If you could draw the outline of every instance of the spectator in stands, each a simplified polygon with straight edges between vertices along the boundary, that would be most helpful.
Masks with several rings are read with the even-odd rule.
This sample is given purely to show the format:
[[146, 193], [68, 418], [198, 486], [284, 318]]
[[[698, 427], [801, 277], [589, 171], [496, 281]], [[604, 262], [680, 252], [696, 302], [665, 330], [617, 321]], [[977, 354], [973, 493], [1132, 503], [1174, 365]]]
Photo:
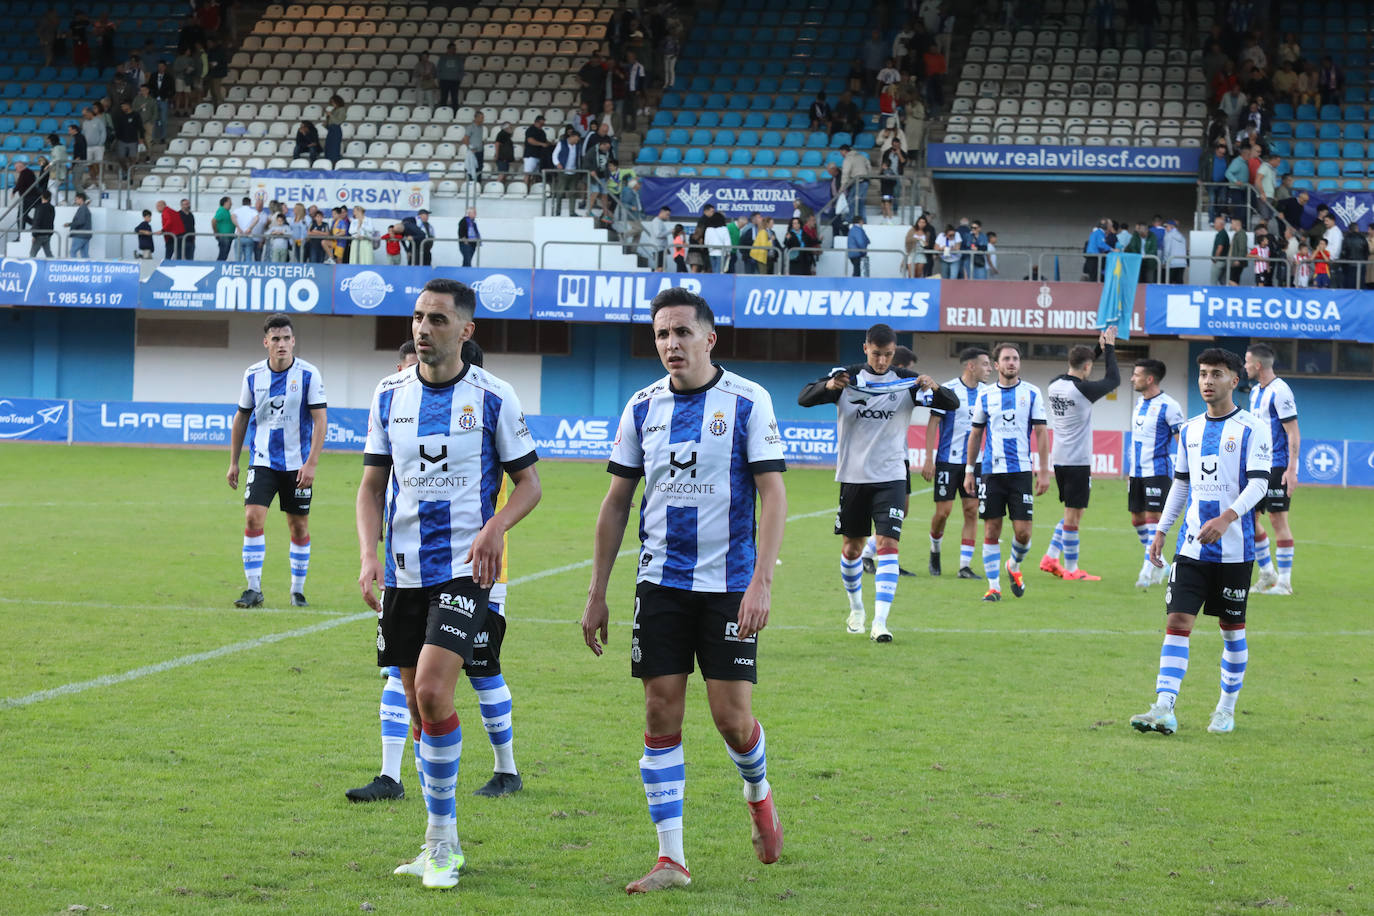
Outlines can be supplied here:
[[829, 136], [833, 137], [834, 133], [841, 132], [856, 134], [862, 129], [862, 116], [859, 108], [849, 91], [845, 91], [842, 95], [831, 116]]
[[554, 170], [552, 190], [555, 216], [562, 216], [563, 202], [567, 200], [570, 216], [577, 216], [578, 193], [576, 189], [578, 176], [577, 172], [580, 167], [580, 134], [570, 125], [553, 150], [552, 165]]
[[679, 273], [685, 273], [689, 271], [687, 260], [688, 253], [687, 249], [688, 237], [682, 224], [675, 224], [672, 230], [671, 241], [671, 251], [673, 260], [674, 270]]
[[973, 253], [965, 258], [972, 273], [965, 276], [977, 280], [987, 279], [988, 273], [987, 255], [983, 253], [988, 250], [988, 239], [982, 232], [981, 222], [975, 220], [971, 222], [966, 249]]
[[128, 78], [124, 64], [118, 64], [106, 88], [106, 95], [111, 101], [113, 108], [117, 111], [124, 102], [132, 102], [136, 88]]
[[1239, 81], [1233, 62], [1228, 58], [1222, 62], [1221, 69], [1214, 75], [1210, 83], [1211, 93], [1211, 98], [1214, 104], [1219, 104], [1224, 96], [1239, 85]]
[[1274, 95], [1277, 101], [1296, 105], [1295, 91], [1297, 87], [1298, 77], [1291, 62], [1284, 61], [1279, 66], [1272, 79], [1272, 86]]
[[69, 160], [67, 150], [56, 133], [47, 134], [47, 142], [49, 146], [48, 168], [49, 172], [49, 183], [54, 195], [54, 200], [60, 203], [63, 198], [63, 191], [67, 180]]
[[51, 192], [45, 189], [40, 193], [31, 213], [31, 222], [32, 236], [29, 258], [35, 258], [41, 250], [46, 258], [52, 258], [53, 254], [50, 245], [55, 225], [55, 209], [53, 205]]
[[343, 126], [347, 121], [348, 107], [340, 96], [336, 94], [330, 97], [329, 105], [325, 113], [325, 120], [326, 132], [324, 150], [324, 156], [334, 165], [342, 158]]
[[142, 145], [142, 161], [148, 161], [154, 141], [154, 135], [157, 127], [158, 111], [158, 105], [151, 95], [149, 85], [142, 85], [133, 101], [132, 106], [133, 111], [138, 114], [142, 125], [142, 133], [140, 138]]
[[1362, 289], [1368, 287], [1368, 276], [1366, 271], [1371, 255], [1371, 251], [1366, 234], [1359, 232], [1357, 226], [1352, 225], [1349, 232], [1344, 234], [1342, 242], [1342, 259], [1348, 262], [1344, 267], [1344, 280], [1346, 289]]
[[173, 100], [173, 113], [183, 117], [190, 113], [192, 93], [197, 91], [200, 65], [193, 55], [193, 46], [188, 46], [180, 51], [174, 61], [172, 67], [175, 94]]
[[1332, 269], [1330, 263], [1332, 259], [1326, 238], [1319, 238], [1311, 255], [1312, 265], [1313, 285], [1318, 288], [1330, 288], [1332, 284]]
[[587, 104], [589, 111], [598, 112], [602, 109], [602, 104], [606, 94], [605, 87], [607, 71], [599, 52], [593, 52], [588, 62], [579, 69], [577, 76], [580, 92], [581, 101]]
[[1254, 181], [1255, 203], [1260, 220], [1265, 224], [1269, 223], [1275, 215], [1275, 197], [1277, 189], [1277, 174], [1281, 164], [1281, 157], [1271, 150], [1260, 161]]
[[1227, 258], [1230, 248], [1230, 236], [1227, 229], [1227, 216], [1218, 213], [1213, 219], [1214, 238], [1210, 248], [1211, 258], [1211, 285], [1225, 285], [1227, 277]]
[[145, 87], [157, 105], [156, 130], [156, 140], [165, 141], [171, 112], [171, 107], [176, 94], [174, 77], [169, 71], [165, 61], [159, 61], [155, 72], [149, 76]]
[[799, 276], [807, 276], [812, 274], [812, 253], [808, 250], [802, 222], [797, 217], [793, 217], [790, 222], [783, 243], [786, 255], [787, 267], [785, 272], [790, 275]]
[[606, 136], [592, 135], [597, 145], [591, 152], [586, 154], [581, 164], [589, 172], [588, 205], [589, 212], [594, 205], [599, 206], [604, 216], [609, 213], [606, 195], [607, 183], [617, 160], [611, 149], [611, 139]]
[[1249, 251], [1255, 286], [1272, 287], [1274, 273], [1272, 260], [1276, 254], [1271, 248], [1268, 231], [1262, 224], [1254, 231], [1254, 242]]
[[726, 228], [729, 239], [729, 247], [725, 257], [723, 272], [728, 273], [743, 272], [739, 263], [739, 249], [742, 244], [742, 231], [748, 224], [749, 217], [741, 213], [734, 218], [727, 221]]
[[423, 105], [435, 106], [438, 97], [439, 82], [437, 65], [429, 56], [427, 51], [422, 50], [419, 54], [416, 64], [412, 71], [418, 102]]
[[1114, 26], [1115, 6], [1114, 0], [1093, 0], [1093, 13], [1096, 32], [1096, 47], [1099, 52], [1109, 46], [1114, 48], [1118, 46], [1117, 34]]
[[436, 74], [440, 93], [439, 102], [440, 107], [449, 107], [456, 113], [460, 100], [459, 92], [465, 69], [465, 57], [458, 53], [456, 42], [450, 41], [447, 45], [444, 53], [440, 55], [436, 67]]
[[256, 252], [253, 235], [253, 229], [260, 218], [265, 218], [261, 213], [260, 208], [254, 208], [250, 197], [243, 197], [240, 206], [233, 210], [232, 219], [235, 229], [238, 252], [238, 260], [242, 262], [250, 262], [256, 260]]
[[345, 208], [341, 206], [332, 207], [329, 227], [332, 242], [326, 246], [327, 257], [325, 263], [348, 263], [350, 222]]
[[552, 145], [544, 130], [544, 115], [537, 115], [532, 125], [525, 130], [523, 161], [524, 176], [527, 187], [539, 179], [539, 174], [544, 164], [544, 158], [547, 154], [551, 157]]
[[224, 100], [223, 81], [228, 73], [228, 58], [222, 43], [216, 37], [209, 37], [206, 52], [208, 67], [206, 77], [206, 82], [209, 98], [213, 104], [218, 105]]
[[161, 231], [164, 241], [165, 249], [164, 260], [179, 260], [179, 245], [185, 229], [178, 212], [167, 206], [164, 201], [160, 200], [155, 203], [155, 208], [161, 219]]
[[1262, 70], [1267, 70], [1269, 65], [1268, 56], [1260, 45], [1258, 34], [1252, 32], [1246, 36], [1240, 58], [1242, 62], [1248, 62], [1256, 68]]
[[877, 94], [876, 82], [878, 74], [883, 68], [889, 57], [890, 46], [882, 38], [879, 30], [875, 28], [871, 30], [869, 37], [865, 40], [861, 48], [861, 60], [864, 71], [864, 92]]
[[1316, 64], [1310, 61], [1301, 65], [1294, 91], [1294, 101], [1295, 105], [1316, 104], [1319, 98], [1319, 76]]
[[468, 207], [458, 226], [459, 246], [463, 267], [470, 267], [473, 255], [477, 252], [481, 237], [477, 222], [477, 210], [473, 207]]
[[580, 102], [578, 110], [572, 113], [570, 126], [574, 127], [581, 136], [595, 129], [597, 119], [586, 102]]
[[1085, 256], [1083, 271], [1083, 280], [1096, 283], [1105, 260], [1105, 255], [1113, 251], [1113, 246], [1107, 242], [1107, 234], [1110, 223], [1110, 219], [1102, 218], [1092, 230], [1084, 248]]
[[644, 260], [651, 271], [662, 271], [666, 269], [666, 257], [672, 238], [671, 212], [669, 207], [662, 206], [655, 217], [648, 222], [641, 237], [637, 255]]
[[724, 271], [731, 241], [725, 215], [709, 203], [703, 208], [701, 224], [704, 228], [703, 241], [708, 249], [709, 269], [704, 271], [718, 274]]
[[926, 215], [922, 214], [908, 231], [904, 241], [905, 253], [903, 276], [911, 278], [922, 278], [928, 275], [934, 276], [933, 264], [934, 256], [935, 233]]
[[297, 202], [293, 207], [287, 222], [292, 241], [291, 250], [291, 261], [305, 261], [305, 245], [308, 238], [310, 221], [307, 210], [303, 204]]
[[513, 126], [510, 122], [505, 122], [497, 133], [495, 139], [496, 169], [503, 183], [506, 181], [508, 173], [512, 164], [515, 160], [514, 149]]
[[1144, 223], [1138, 222], [1123, 251], [1129, 254], [1139, 254], [1143, 256], [1139, 274], [1140, 282], [1145, 283], [1154, 283], [1157, 275], [1159, 247], [1155, 237]]
[[77, 124], [68, 124], [67, 135], [72, 145], [70, 156], [73, 185], [78, 186], [82, 184], [86, 176], [88, 153], [88, 146], [86, 138]]
[[622, 68], [625, 74], [626, 92], [623, 113], [623, 123], [627, 130], [633, 131], [637, 129], [638, 117], [646, 115], [645, 96], [648, 86], [648, 75], [644, 64], [640, 62], [634, 51], [628, 51]]
[[70, 251], [69, 256], [74, 259], [90, 259], [89, 246], [91, 238], [92, 219], [87, 196], [84, 192], [77, 192], [74, 197], [76, 208], [71, 221], [64, 224], [69, 230]]
[[485, 114], [479, 110], [473, 115], [473, 120], [465, 129], [465, 143], [467, 147], [466, 160], [466, 167], [469, 180], [480, 182], [484, 165], [485, 143]]
[[181, 242], [181, 259], [190, 261], [195, 259], [195, 235], [196, 229], [195, 218], [189, 199], [181, 199], [178, 213], [183, 231]]
[[1163, 217], [1157, 214], [1152, 218], [1149, 230], [1154, 237], [1158, 250], [1162, 252], [1163, 248], [1165, 232], [1166, 232]]
[[1171, 218], [1165, 221], [1163, 242], [1160, 248], [1160, 256], [1167, 272], [1167, 282], [1176, 285], [1184, 283], [1188, 262], [1187, 238], [1180, 232], [1177, 220]]
[[230, 209], [231, 198], [227, 196], [220, 198], [217, 209], [212, 218], [211, 225], [216, 238], [218, 249], [216, 261], [227, 261], [233, 242], [235, 227], [233, 216]]
[[1238, 84], [1231, 86], [1223, 95], [1218, 102], [1218, 107], [1226, 116], [1229, 129], [1234, 133], [1240, 130], [1243, 115], [1248, 109], [1249, 100]]
[[35, 29], [35, 33], [38, 43], [44, 54], [44, 67], [52, 66], [55, 58], [54, 47], [58, 39], [58, 35], [61, 30], [60, 20], [55, 9], [49, 8], [44, 17], [40, 19]]
[[380, 233], [367, 217], [365, 208], [359, 205], [353, 208], [353, 220], [351, 226], [352, 241], [350, 247], [349, 264], [374, 264], [375, 249], [379, 246]]
[[[1229, 203], [1229, 197], [1224, 186], [1227, 180], [1226, 174], [1229, 164], [1227, 139], [1217, 139], [1212, 142], [1212, 155], [1201, 157], [1199, 180], [1199, 186], [1204, 187], [1210, 203], [1209, 212], [1213, 218], [1223, 211]], [[1223, 129], [1223, 138], [1228, 134]]]
[[135, 259], [150, 260], [154, 257], [153, 231], [151, 223], [152, 213], [146, 209], [141, 212], [142, 220], [133, 228], [136, 236], [136, 248], [134, 254]]
[[943, 233], [936, 237], [933, 248], [939, 254], [941, 277], [945, 279], [958, 279], [960, 266], [962, 242], [953, 224], [947, 224]]
[[906, 70], [906, 58], [911, 52], [918, 29], [918, 21], [914, 19], [908, 19], [894, 37], [891, 49], [890, 55], [902, 68]]
[[593, 120], [593, 129], [599, 130], [603, 125], [605, 129], [605, 134], [614, 138], [617, 132], [616, 125], [619, 118], [615, 110], [616, 103], [612, 99], [608, 99], [603, 102], [603, 109], [598, 120]]
[[311, 121], [303, 120], [299, 123], [296, 132], [292, 159], [304, 159], [312, 165], [324, 152], [318, 130]]
[[1127, 7], [1127, 19], [1136, 30], [1139, 36], [1139, 47], [1143, 50], [1147, 51], [1153, 48], [1154, 28], [1158, 18], [1159, 12], [1156, 0], [1128, 0]]
[[70, 22], [69, 31], [72, 42], [72, 48], [73, 64], [78, 71], [84, 70], [89, 63], [91, 58], [89, 42], [89, 19], [83, 11], [78, 10], [73, 16]]
[[266, 244], [267, 260], [277, 263], [284, 263], [289, 261], [291, 256], [291, 232], [283, 213], [275, 213], [266, 234]]
[[387, 226], [387, 230], [381, 237], [385, 263], [394, 266], [402, 264], [404, 259], [403, 246], [405, 237], [399, 224], [394, 223]]
[[429, 266], [432, 262], [432, 250], [435, 231], [429, 220], [430, 212], [425, 209], [420, 209], [415, 217], [407, 217], [402, 220], [402, 229], [410, 243], [411, 263], [416, 266]]
[[135, 53], [130, 55], [130, 59], [125, 66], [125, 74], [131, 85], [136, 89], [145, 84], [148, 78], [148, 74], [144, 68], [142, 62], [142, 58], [139, 54]]
[[922, 58], [925, 80], [925, 104], [929, 118], [938, 118], [942, 110], [944, 97], [943, 88], [944, 75], [948, 68], [946, 56], [937, 42], [930, 42]]
[[1330, 211], [1326, 204], [1318, 204], [1315, 210], [1314, 219], [1306, 228], [1310, 248], [1315, 255], [1317, 240], [1324, 236], [1326, 229], [1325, 220]]
[[306, 234], [306, 238], [303, 248], [305, 261], [309, 263], [324, 263], [327, 257], [325, 248], [326, 242], [331, 236], [329, 221], [321, 210], [312, 205], [307, 214], [309, 221]]
[[868, 249], [871, 244], [864, 227], [864, 218], [856, 217], [851, 224], [847, 237], [848, 256], [851, 263], [852, 277], [867, 277], [869, 273], [869, 260]]
[[746, 273], [755, 274], [771, 274], [777, 257], [775, 251], [777, 242], [773, 232], [774, 221], [772, 217], [760, 216], [754, 228], [754, 232], [746, 263]]
[[852, 218], [866, 218], [866, 201], [872, 170], [871, 161], [867, 154], [854, 149], [848, 143], [839, 147], [844, 156], [841, 173], [842, 189], [849, 194], [849, 212]]
[[[1335, 64], [1332, 58], [1328, 55], [1323, 57], [1318, 75], [1317, 87], [1322, 105], [1339, 105], [1345, 82], [1345, 75], [1339, 66]], [[1340, 260], [1334, 253], [1332, 260]]]
[[904, 173], [906, 158], [901, 145], [894, 137], [880, 154], [880, 184], [883, 218], [883, 222], [891, 224], [895, 219], [895, 211], [900, 195], [900, 176]]
[[874, 94], [880, 97], [901, 81], [901, 74], [896, 67], [894, 59], [889, 57], [885, 59], [883, 67], [877, 72], [873, 89]]
[[866, 74], [861, 59], [855, 58], [852, 62], [848, 71], [846, 79], [846, 89], [852, 93], [863, 93], [866, 83]]
[[825, 92], [822, 90], [817, 93], [816, 97], [809, 106], [810, 130], [815, 131], [826, 130], [832, 133], [831, 124], [831, 108], [827, 101]]
[[970, 279], [972, 264], [972, 226], [969, 217], [961, 217], [955, 229], [960, 239], [962, 255], [956, 276], [957, 279]]
[[704, 242], [706, 227], [704, 220], [698, 220], [688, 237], [687, 244], [686, 262], [689, 272], [694, 273], [709, 272], [709, 264], [707, 252]]
[[[1326, 210], [1321, 221], [1324, 228], [1323, 237], [1326, 249], [1332, 262], [1340, 261], [1345, 258], [1345, 237], [1338, 225], [1335, 216], [1330, 210]], [[1345, 265], [1332, 265], [1330, 285], [1334, 288], [1347, 288]]]
[[1361, 289], [1374, 289], [1374, 224], [1371, 224], [1362, 238], [1362, 245], [1366, 252]]
[[142, 119], [133, 110], [130, 102], [126, 101], [120, 104], [119, 109], [113, 117], [116, 146], [116, 156], [120, 163], [121, 168], [127, 169], [137, 159], [140, 139], [143, 131]]
[[1225, 175], [1228, 186], [1230, 209], [1231, 216], [1248, 212], [1252, 185], [1249, 163], [1253, 156], [1250, 145], [1241, 146], [1239, 155], [1234, 158], [1228, 166]]
[[1228, 265], [1228, 285], [1238, 286], [1247, 262], [1249, 248], [1248, 237], [1243, 218], [1237, 214], [1232, 219]]
[[676, 64], [681, 51], [681, 38], [677, 29], [670, 29], [665, 33], [660, 46], [663, 64], [663, 90], [674, 88]]

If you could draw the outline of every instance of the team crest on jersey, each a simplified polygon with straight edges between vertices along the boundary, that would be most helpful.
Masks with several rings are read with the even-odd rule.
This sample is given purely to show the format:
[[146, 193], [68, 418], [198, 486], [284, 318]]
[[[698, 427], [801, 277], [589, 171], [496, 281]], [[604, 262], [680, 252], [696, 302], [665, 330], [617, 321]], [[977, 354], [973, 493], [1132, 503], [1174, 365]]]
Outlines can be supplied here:
[[299, 390], [299, 384], [297, 380], [293, 380], [290, 384], [290, 391], [294, 393]]
[[727, 430], [727, 424], [722, 411], [717, 411], [708, 425], [708, 429], [710, 433], [716, 436], [723, 436]]
[[462, 430], [469, 431], [476, 427], [477, 423], [474, 409], [472, 405], [466, 405], [462, 408], [462, 412], [458, 419], [457, 424]]
[[1236, 440], [1232, 437], [1227, 439], [1224, 445], [1225, 452], [1233, 452], [1236, 450], [1237, 446]]

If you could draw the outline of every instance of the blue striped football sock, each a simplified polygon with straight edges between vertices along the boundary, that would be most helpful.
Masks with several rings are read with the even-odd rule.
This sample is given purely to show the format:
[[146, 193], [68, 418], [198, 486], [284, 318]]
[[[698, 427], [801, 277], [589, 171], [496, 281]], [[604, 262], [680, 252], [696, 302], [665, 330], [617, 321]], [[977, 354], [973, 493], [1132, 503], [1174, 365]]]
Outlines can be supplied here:
[[1064, 526], [1062, 534], [1062, 545], [1064, 561], [1064, 566], [1067, 571], [1074, 571], [1078, 568], [1079, 546], [1079, 528]]
[[1000, 591], [1000, 541], [985, 541], [983, 547], [983, 558], [985, 573], [990, 590]]
[[1272, 571], [1273, 566], [1271, 555], [1269, 539], [1266, 533], [1257, 529], [1254, 542], [1255, 560], [1262, 571]]
[[309, 537], [302, 543], [292, 539], [289, 554], [291, 577], [291, 593], [303, 593], [310, 560], [311, 544]]
[[1278, 575], [1285, 579], [1291, 575], [1294, 553], [1294, 542], [1290, 540], [1276, 540], [1274, 551], [1274, 560]]
[[862, 596], [862, 558], [857, 558], [850, 560], [842, 554], [841, 561], [841, 570], [842, 582], [847, 595], [851, 611], [863, 609]]
[[439, 841], [456, 842], [456, 819], [455, 792], [462, 748], [462, 733], [458, 715], [455, 713], [441, 723], [423, 722], [420, 750], [424, 765], [423, 792], [427, 810], [426, 842], [431, 846]]
[[245, 529], [242, 550], [242, 562], [248, 588], [257, 591], [261, 591], [261, 578], [265, 555], [265, 540], [264, 531], [260, 529], [256, 530]]
[[1156, 534], [1156, 523], [1147, 523], [1144, 525], [1136, 526], [1136, 530], [1143, 546], [1144, 550], [1144, 555], [1148, 559], [1149, 548]]
[[645, 736], [644, 753], [639, 765], [650, 816], [658, 834], [660, 848], [659, 856], [669, 858], [686, 868], [686, 862], [683, 847], [683, 816], [685, 785], [685, 765], [680, 732], [667, 736]]
[[766, 761], [765, 736], [761, 724], [755, 719], [753, 733], [748, 747], [740, 752], [726, 743], [727, 750], [745, 782], [745, 791], [746, 799], [751, 802], [758, 802], [767, 797], [770, 787], [766, 775], [767, 766]]
[[1029, 540], [1023, 543], [1018, 540], [1013, 536], [1011, 548], [1011, 568], [1019, 572], [1020, 564], [1025, 558], [1029, 551], [1031, 544]]
[[1167, 628], [1161, 651], [1159, 670], [1156, 687], [1157, 702], [1166, 703], [1172, 710], [1188, 667], [1189, 655], [1189, 632], [1173, 628]]
[[876, 555], [874, 619], [873, 623], [874, 627], [885, 627], [897, 589], [900, 570], [897, 550], [883, 550]]
[[382, 763], [381, 774], [399, 782], [401, 778], [400, 769], [410, 725], [409, 712], [398, 668], [392, 667], [387, 669], [388, 674], [382, 694], [379, 712], [382, 748]]
[[975, 540], [963, 539], [960, 545], [960, 558], [959, 569], [970, 568], [974, 554]]
[[1057, 560], [1060, 556], [1063, 549], [1064, 523], [1061, 518], [1056, 524], [1050, 543], [1047, 549], [1046, 557]]
[[470, 679], [471, 685], [477, 693], [481, 717], [494, 753], [494, 772], [513, 774], [517, 772], [513, 756], [512, 695], [501, 674], [493, 676]]
[[1217, 709], [1234, 713], [1237, 697], [1243, 685], [1244, 676], [1248, 661], [1248, 649], [1244, 623], [1236, 626], [1222, 625], [1223, 649], [1221, 664], [1221, 693]]

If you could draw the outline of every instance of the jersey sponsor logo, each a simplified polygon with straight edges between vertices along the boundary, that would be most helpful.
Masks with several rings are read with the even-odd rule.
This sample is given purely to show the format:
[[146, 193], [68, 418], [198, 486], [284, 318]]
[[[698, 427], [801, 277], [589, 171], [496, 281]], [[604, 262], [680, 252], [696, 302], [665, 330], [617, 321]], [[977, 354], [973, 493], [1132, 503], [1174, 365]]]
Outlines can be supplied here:
[[377, 650], [380, 652], [384, 652], [386, 648], [386, 642], [381, 630], [380, 622], [379, 624], [376, 642]]
[[653, 555], [651, 552], [646, 551], [641, 554], [639, 565], [642, 567], [647, 567], [652, 563]]
[[693, 447], [690, 452], [683, 450], [670, 449], [670, 462], [669, 475], [671, 479], [677, 477], [679, 472], [685, 472], [688, 477], [695, 478], [698, 453]]
[[646, 790], [646, 796], [648, 799], [669, 798], [674, 798], [678, 797], [679, 793], [676, 787], [657, 790]]
[[477, 427], [477, 421], [474, 409], [472, 405], [464, 405], [462, 412], [457, 421], [459, 428], [465, 431], [469, 431]]
[[440, 446], [437, 452], [430, 454], [422, 443], [419, 447], [420, 469], [422, 473], [428, 470], [435, 469], [442, 471], [447, 471], [448, 446], [445, 444]]
[[904, 520], [904, 510], [898, 507], [890, 507], [888, 511], [889, 518], [899, 521]]
[[1223, 587], [1222, 592], [1224, 598], [1229, 601], [1245, 601], [1248, 593], [1248, 588], [1239, 588]]
[[468, 638], [468, 634], [464, 631], [446, 623], [439, 625], [439, 630], [449, 633], [456, 636], [461, 639], [465, 640]]
[[735, 657], [733, 661], [734, 665], [753, 667], [755, 667], [755, 659], [740, 657]]
[[474, 648], [488, 646], [490, 642], [490, 634], [484, 630], [476, 635], [473, 642]]
[[393, 417], [389, 422], [393, 424], [413, 424], [417, 421], [415, 417], [407, 416], [403, 416], [399, 417]]
[[471, 618], [476, 608], [475, 602], [470, 598], [464, 595], [452, 595], [448, 593], [441, 593], [439, 597], [440, 609], [449, 610]]
[[405, 559], [405, 554], [402, 552], [396, 552], [394, 555], [395, 565], [398, 570], [405, 570], [406, 566]]
[[1049, 395], [1048, 399], [1053, 412], [1058, 416], [1064, 416], [1075, 407], [1075, 401], [1069, 398], [1057, 395]]
[[737, 622], [726, 622], [724, 636], [725, 641], [748, 643], [756, 643], [756, 637], [752, 636], [745, 638], [739, 637], [739, 628]]
[[881, 421], [885, 421], [890, 419], [895, 416], [897, 412], [895, 409], [889, 410], [884, 410], [869, 408], [854, 411], [854, 416], [864, 419], [873, 419]]

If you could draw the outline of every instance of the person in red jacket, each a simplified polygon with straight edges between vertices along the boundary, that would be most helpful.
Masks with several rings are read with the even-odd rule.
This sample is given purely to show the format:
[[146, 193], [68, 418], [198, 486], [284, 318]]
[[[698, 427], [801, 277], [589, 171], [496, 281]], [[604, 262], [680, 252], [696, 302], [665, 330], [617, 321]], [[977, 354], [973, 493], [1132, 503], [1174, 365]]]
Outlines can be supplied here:
[[156, 204], [156, 211], [161, 214], [162, 224], [162, 232], [165, 243], [165, 260], [174, 260], [179, 258], [180, 238], [185, 232], [184, 224], [178, 211], [167, 206], [164, 201], [159, 200]]

